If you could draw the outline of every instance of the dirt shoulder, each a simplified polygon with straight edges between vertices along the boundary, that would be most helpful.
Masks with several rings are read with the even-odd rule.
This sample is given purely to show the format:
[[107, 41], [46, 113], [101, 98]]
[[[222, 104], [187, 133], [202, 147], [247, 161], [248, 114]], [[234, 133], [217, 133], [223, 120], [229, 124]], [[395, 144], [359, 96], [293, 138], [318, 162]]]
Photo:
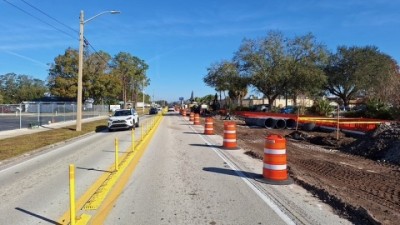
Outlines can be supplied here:
[[[287, 137], [287, 152], [289, 173], [294, 180], [323, 201], [331, 205], [339, 215], [347, 218], [355, 224], [397, 224], [400, 219], [400, 166], [386, 163], [385, 160], [373, 160], [353, 154], [355, 150], [360, 151], [369, 144], [362, 144], [361, 138], [346, 137], [342, 132], [340, 139], [336, 142], [336, 135], [332, 133], [318, 132], [312, 131], [308, 132], [302, 131], [298, 133], [305, 138], [293, 137], [293, 130], [268, 129], [248, 126], [242, 121], [236, 119], [238, 145], [247, 151], [249, 155], [262, 159], [263, 155], [265, 137], [270, 134], [278, 134]], [[214, 118], [214, 130], [216, 134], [223, 136], [223, 120]], [[368, 140], [372, 138], [368, 136], [362, 137]], [[389, 143], [385, 147], [394, 148]], [[392, 141], [396, 146], [397, 138]]]

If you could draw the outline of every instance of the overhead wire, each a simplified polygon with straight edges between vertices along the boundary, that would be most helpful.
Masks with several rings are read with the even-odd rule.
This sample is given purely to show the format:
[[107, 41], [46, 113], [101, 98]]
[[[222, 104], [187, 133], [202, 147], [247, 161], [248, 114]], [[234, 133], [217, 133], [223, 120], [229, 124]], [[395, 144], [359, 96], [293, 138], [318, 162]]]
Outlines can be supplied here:
[[24, 0], [19, 0], [21, 1], [29, 6], [45, 15], [58, 23], [71, 30], [79, 34], [79, 31], [67, 25], [53, 17], [48, 14], [42, 10], [38, 8], [30, 3], [29, 3]]
[[3, 0], [3, 1], [17, 9], [32, 17], [49, 26], [62, 33], [63, 33], [68, 36], [74, 38], [72, 39], [76, 39], [76, 37], [75, 37], [69, 33], [65, 32], [65, 31], [58, 28], [49, 23], [34, 15], [25, 10], [18, 6], [12, 3], [7, 0]]
[[[6, 0], [2, 0], [5, 2], [16, 8], [21, 11], [30, 16], [36, 19], [45, 24], [50, 26], [58, 31], [59, 31], [73, 38], [74, 39], [76, 39], [77, 38], [68, 33], [62, 30], [43, 20], [37, 17], [25, 10], [10, 2]], [[53, 17], [48, 14], [42, 10], [35, 6], [30, 3], [29, 3], [24, 0], [19, 0], [21, 1], [32, 8], [38, 11], [49, 18], [53, 20], [72, 31], [73, 31], [79, 34], [79, 31], [67, 25]], [[96, 55], [97, 55], [107, 64], [109, 64], [109, 62], [105, 59], [99, 53], [84, 36], [84, 44], [90, 46]]]

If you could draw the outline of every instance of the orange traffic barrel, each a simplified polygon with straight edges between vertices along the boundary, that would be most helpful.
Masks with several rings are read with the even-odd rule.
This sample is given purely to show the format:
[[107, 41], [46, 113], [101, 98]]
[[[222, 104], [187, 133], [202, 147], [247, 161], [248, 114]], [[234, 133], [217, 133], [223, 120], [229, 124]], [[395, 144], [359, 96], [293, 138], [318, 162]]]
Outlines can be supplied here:
[[190, 114], [189, 121], [193, 122], [194, 120], [194, 114], [195, 116], [194, 112], [191, 112]]
[[200, 115], [197, 113], [195, 113], [194, 118], [194, 125], [200, 125]]
[[289, 178], [287, 168], [286, 140], [285, 138], [279, 135], [271, 134], [265, 138], [264, 152], [263, 167], [263, 176], [264, 180], [271, 184], [289, 184], [293, 182]]
[[186, 116], [186, 109], [183, 109], [182, 112], [182, 116]]
[[207, 135], [212, 135], [214, 134], [213, 123], [213, 118], [211, 117], [206, 117], [205, 119], [205, 123], [204, 134]]
[[224, 125], [223, 145], [222, 148], [224, 149], [228, 149], [235, 150], [239, 149], [237, 145], [236, 125], [236, 123], [231, 121], [226, 121], [225, 120]]

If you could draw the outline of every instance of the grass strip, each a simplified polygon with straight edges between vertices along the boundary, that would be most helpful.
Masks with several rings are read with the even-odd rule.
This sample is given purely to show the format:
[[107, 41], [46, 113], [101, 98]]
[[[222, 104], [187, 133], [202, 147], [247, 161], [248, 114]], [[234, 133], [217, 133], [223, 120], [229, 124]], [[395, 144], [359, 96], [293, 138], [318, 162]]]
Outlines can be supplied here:
[[97, 132], [106, 128], [107, 126], [107, 121], [103, 119], [99, 120], [85, 123], [82, 124], [82, 131], [79, 132], [75, 131], [76, 126], [74, 125], [69, 126], [45, 131], [8, 138], [0, 140], [0, 161], [22, 155], [37, 149], [54, 144], [74, 138], [92, 132]]

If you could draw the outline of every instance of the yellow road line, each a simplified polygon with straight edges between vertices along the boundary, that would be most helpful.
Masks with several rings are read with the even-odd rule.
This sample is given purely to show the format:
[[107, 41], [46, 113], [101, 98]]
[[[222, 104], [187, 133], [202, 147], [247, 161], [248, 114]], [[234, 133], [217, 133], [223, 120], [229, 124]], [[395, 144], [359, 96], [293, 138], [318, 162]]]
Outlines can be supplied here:
[[[151, 129], [148, 134], [143, 141], [137, 148], [137, 155], [132, 161], [126, 169], [123, 174], [115, 185], [113, 189], [104, 201], [100, 208], [91, 220], [89, 224], [102, 224], [109, 214], [118, 198], [121, 194], [124, 188], [129, 180], [139, 161], [146, 149], [150, 141], [156, 130], [157, 129]], [[155, 127], [157, 127], [161, 121], [160, 119], [156, 124]]]
[[[111, 196], [119, 196], [122, 189], [132, 173], [137, 163], [143, 154], [151, 138], [154, 134], [156, 129], [162, 120], [162, 116], [158, 116], [156, 122], [151, 130], [142, 141], [139, 142], [134, 152], [130, 152], [131, 146], [125, 151], [128, 152], [124, 154], [122, 163], [123, 165], [118, 172], [109, 174], [110, 173], [105, 173], [92, 185], [89, 188], [79, 199], [76, 204], [76, 209], [82, 209], [99, 190], [106, 191], [106, 193], [100, 193], [102, 194], [99, 206], [103, 201], [107, 194]], [[69, 217], [70, 213], [69, 208], [58, 221], [61, 224], [70, 224]], [[109, 167], [108, 171], [112, 171], [116, 168], [114, 164]], [[103, 187], [105, 183], [108, 186], [104, 189]], [[110, 209], [104, 211], [109, 213]], [[122, 179], [119, 182], [117, 178]], [[126, 179], [125, 183], [121, 181]], [[94, 217], [94, 219], [97, 221], [100, 221]], [[107, 217], [101, 217], [103, 220]], [[111, 179], [111, 182], [106, 182]], [[105, 198], [109, 200], [109, 197]], [[91, 208], [89, 205], [87, 208]], [[93, 207], [96, 209], [98, 207]], [[114, 193], [118, 193], [117, 195]], [[112, 200], [115, 201], [116, 199]]]

